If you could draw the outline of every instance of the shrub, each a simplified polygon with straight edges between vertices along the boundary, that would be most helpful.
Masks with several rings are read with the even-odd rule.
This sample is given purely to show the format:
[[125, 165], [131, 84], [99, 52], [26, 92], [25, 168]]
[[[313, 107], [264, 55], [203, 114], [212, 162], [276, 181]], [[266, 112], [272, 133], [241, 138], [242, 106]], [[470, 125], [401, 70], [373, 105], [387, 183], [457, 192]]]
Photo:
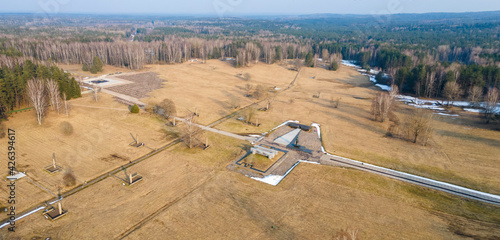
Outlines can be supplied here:
[[140, 110], [137, 104], [134, 104], [131, 108], [131, 110], [130, 108], [131, 113], [139, 113], [140, 111]]
[[67, 136], [72, 135], [74, 130], [71, 124], [70, 123], [65, 121], [60, 124], [60, 128], [62, 133]]
[[333, 71], [337, 71], [339, 67], [337, 62], [334, 60], [333, 60], [329, 68], [329, 70]]

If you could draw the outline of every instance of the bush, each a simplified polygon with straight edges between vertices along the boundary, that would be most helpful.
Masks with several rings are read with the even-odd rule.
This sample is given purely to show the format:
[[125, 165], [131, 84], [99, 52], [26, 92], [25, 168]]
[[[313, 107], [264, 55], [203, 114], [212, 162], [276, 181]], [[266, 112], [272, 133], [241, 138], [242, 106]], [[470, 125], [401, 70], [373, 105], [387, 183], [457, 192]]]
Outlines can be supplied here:
[[68, 136], [72, 135], [74, 130], [71, 124], [70, 123], [65, 121], [66, 122], [62, 122], [60, 125], [61, 132], [65, 135]]
[[329, 70], [333, 71], [337, 71], [339, 67], [337, 62], [334, 60], [333, 60], [330, 66]]
[[245, 73], [244, 76], [244, 80], [249, 81], [251, 80], [251, 74], [249, 73]]
[[131, 110], [130, 108], [131, 113], [139, 113], [140, 111], [140, 110], [137, 104], [134, 104], [131, 108]]
[[88, 64], [83, 64], [82, 69], [84, 71], [89, 71], [89, 69], [87, 65]]

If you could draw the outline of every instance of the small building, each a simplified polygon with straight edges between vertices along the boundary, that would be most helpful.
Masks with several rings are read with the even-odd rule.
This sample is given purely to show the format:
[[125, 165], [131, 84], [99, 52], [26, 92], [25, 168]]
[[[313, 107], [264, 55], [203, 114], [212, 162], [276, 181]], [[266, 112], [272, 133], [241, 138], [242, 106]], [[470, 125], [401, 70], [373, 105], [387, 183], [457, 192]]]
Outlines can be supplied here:
[[269, 158], [270, 159], [274, 158], [277, 154], [278, 156], [278, 151], [273, 149], [268, 148], [261, 146], [255, 146], [251, 148], [252, 155], [253, 154], [257, 154], [265, 156]]

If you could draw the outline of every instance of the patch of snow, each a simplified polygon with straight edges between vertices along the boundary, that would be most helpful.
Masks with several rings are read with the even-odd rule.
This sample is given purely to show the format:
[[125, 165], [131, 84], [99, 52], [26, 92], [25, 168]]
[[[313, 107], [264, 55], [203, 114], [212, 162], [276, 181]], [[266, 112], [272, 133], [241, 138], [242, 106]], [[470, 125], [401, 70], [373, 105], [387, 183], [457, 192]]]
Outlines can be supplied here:
[[341, 64], [349, 67], [362, 68], [354, 63], [356, 63], [356, 61], [352, 60], [343, 60], [342, 59]]
[[446, 116], [451, 116], [456, 117], [461, 116], [456, 114], [451, 114], [443, 113], [439, 112], [441, 113], [437, 113], [435, 114]]
[[374, 85], [382, 89], [383, 90], [388, 91], [392, 90], [392, 87], [387, 85], [377, 84]]
[[484, 111], [481, 109], [465, 108], [462, 110], [469, 112], [477, 113], [481, 113]]
[[471, 103], [466, 101], [456, 101], [451, 105], [458, 107], [467, 107], [471, 105]]
[[408, 104], [409, 106], [413, 106], [417, 108], [428, 109], [442, 111], [446, 110], [445, 109], [434, 105], [430, 105], [414, 104]]
[[298, 160], [283, 176], [277, 175], [269, 175], [265, 177], [261, 178], [255, 177], [250, 177], [253, 179], [259, 181], [275, 186], [277, 186], [290, 172], [300, 163], [321, 164], [317, 162], [308, 161], [304, 160]]
[[306, 163], [320, 165], [320, 163], [311, 161], [303, 160], [298, 161], [302, 163]]

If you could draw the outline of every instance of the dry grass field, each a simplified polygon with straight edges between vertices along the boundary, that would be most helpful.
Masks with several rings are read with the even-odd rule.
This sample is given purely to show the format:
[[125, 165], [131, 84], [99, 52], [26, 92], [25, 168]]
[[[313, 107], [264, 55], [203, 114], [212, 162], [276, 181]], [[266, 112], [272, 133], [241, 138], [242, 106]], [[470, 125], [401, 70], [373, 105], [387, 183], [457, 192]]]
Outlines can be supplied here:
[[[131, 187], [122, 186], [120, 179], [111, 177], [64, 200], [64, 205], [69, 211], [68, 215], [54, 222], [47, 221], [38, 212], [18, 222], [18, 231], [14, 234], [1, 233], [4, 238], [13, 239], [19, 236], [30, 239], [35, 238], [67, 239], [78, 235], [80, 239], [111, 239], [127, 235], [125, 239], [163, 239], [167, 236], [172, 239], [330, 239], [343, 229], [355, 229], [363, 239], [464, 239], [459, 235], [482, 237], [491, 237], [499, 234], [500, 209], [459, 199], [397, 181], [358, 171], [319, 165], [301, 164], [277, 187], [256, 181], [237, 173], [225, 169], [226, 164], [233, 160], [241, 150], [242, 142], [218, 135], [208, 134], [214, 147], [206, 151], [197, 149], [191, 150], [180, 144], [133, 167], [129, 171], [138, 172], [144, 177], [143, 181]], [[435, 208], [447, 206], [443, 211], [434, 210], [432, 201], [438, 198], [442, 204]], [[462, 216], [473, 217], [477, 220], [468, 220]]]
[[[181, 117], [196, 109], [200, 113], [199, 123], [204, 124], [208, 124], [234, 111], [232, 107], [235, 103], [240, 106], [245, 106], [253, 103], [256, 99], [245, 97], [245, 85], [250, 84], [254, 86], [261, 85], [265, 87], [275, 87], [284, 88], [292, 81], [297, 73], [275, 65], [271, 66], [262, 63], [250, 68], [236, 69], [226, 62], [215, 60], [210, 60], [206, 64], [192, 63], [186, 63], [178, 65], [150, 65], [145, 69], [153, 72], [158, 73], [160, 78], [166, 80], [165, 88], [157, 90], [150, 94], [151, 98], [145, 99], [141, 101], [151, 104], [160, 103], [164, 98], [168, 98], [175, 102], [177, 109], [177, 114]], [[249, 72], [252, 78], [249, 82], [237, 77], [237, 75]]]
[[[324, 146], [330, 153], [363, 161], [460, 185], [500, 195], [500, 159], [500, 135], [498, 131], [487, 129], [493, 127], [485, 125], [479, 115], [456, 110], [461, 116], [456, 118], [435, 115], [434, 126], [435, 130], [428, 147], [385, 136], [390, 123], [381, 123], [372, 121], [370, 112], [371, 100], [378, 91], [368, 80], [368, 78], [345, 66], [341, 66], [340, 71], [332, 72], [317, 68], [303, 68], [295, 87], [279, 95], [271, 109], [265, 112], [258, 112], [257, 118], [261, 119], [262, 126], [257, 128], [233, 119], [220, 124], [217, 128], [238, 133], [252, 133], [268, 131], [285, 120], [298, 120], [307, 124], [314, 122], [321, 124], [322, 128]], [[399, 102], [395, 111], [403, 117], [411, 108]], [[331, 100], [341, 98], [338, 109], [332, 107]], [[320, 92], [320, 98], [312, 98]]]
[[[212, 133], [207, 133], [211, 147], [207, 150], [189, 149], [180, 143], [128, 169], [129, 173], [138, 172], [144, 180], [130, 187], [122, 185], [123, 173], [112, 176], [62, 200], [69, 214], [54, 222], [48, 221], [38, 212], [18, 221], [15, 234], [0, 229], [0, 239], [73, 239], [111, 239], [123, 237], [127, 239], [266, 239], [335, 239], [335, 235], [344, 229], [358, 231], [361, 239], [491, 239], [500, 236], [500, 208], [451, 196], [443, 193], [352, 169], [301, 163], [276, 188], [227, 169], [228, 165], [242, 155], [248, 143]], [[304, 68], [295, 87], [280, 94], [270, 111], [257, 113], [262, 127], [252, 127], [234, 119], [221, 123], [218, 128], [238, 133], [255, 133], [267, 131], [285, 120], [299, 120], [305, 123], [317, 122], [321, 124], [325, 148], [331, 153], [500, 194], [498, 161], [500, 136], [497, 132], [483, 128], [473, 115], [455, 119], [441, 117], [435, 123], [436, 130], [429, 146], [424, 147], [384, 136], [388, 125], [371, 121], [369, 111], [372, 98], [376, 90], [367, 80], [352, 69], [342, 66], [338, 72]], [[135, 115], [129, 113], [127, 107], [114, 101], [112, 97], [102, 94], [99, 103], [87, 97], [72, 101], [73, 109], [70, 117], [49, 113], [43, 126], [37, 126], [33, 111], [15, 114], [4, 124], [17, 131], [18, 168], [55, 193], [62, 184], [62, 173], [50, 175], [42, 169], [51, 163], [51, 154], [55, 152], [60, 166], [72, 169], [79, 181], [86, 181], [149, 152], [147, 148], [133, 148], [127, 145], [133, 140], [128, 133], [139, 134], [140, 141], [155, 149], [171, 141], [161, 120], [146, 113]], [[196, 108], [200, 114], [199, 122], [206, 125], [234, 111], [230, 106], [236, 99], [242, 107], [256, 101], [243, 96], [245, 83], [285, 89], [297, 73], [276, 65], [259, 64], [248, 68], [235, 69], [225, 62], [208, 60], [208, 64], [150, 65], [144, 71], [153, 71], [167, 81], [164, 88], [150, 93], [151, 98], [140, 99], [152, 105], [168, 97], [176, 103], [179, 117]], [[18, 213], [53, 197], [23, 178], [18, 183]], [[60, 124], [65, 121], [70, 122], [75, 131], [68, 137], [61, 132]], [[330, 98], [342, 97], [339, 108], [330, 107]], [[252, 78], [249, 82], [235, 76], [249, 72]], [[6, 155], [5, 141], [1, 142], [0, 155]], [[397, 110], [403, 114], [408, 110], [402, 103]], [[5, 192], [6, 184], [1, 184], [0, 191]], [[3, 158], [0, 166], [8, 166]], [[7, 204], [2, 197], [0, 206]], [[313, 97], [320, 90], [320, 98]]]
[[[163, 131], [163, 123], [148, 114], [142, 115], [133, 115], [128, 112], [127, 106], [115, 102], [111, 96], [102, 94], [99, 102], [94, 102], [89, 96], [71, 101], [72, 109], [69, 118], [64, 114], [58, 115], [54, 112], [50, 112], [41, 126], [36, 122], [35, 113], [31, 111], [15, 114], [5, 123], [6, 127], [16, 130], [16, 149], [18, 156], [16, 162], [18, 170], [26, 173], [30, 177], [52, 192], [57, 194], [59, 186], [64, 191], [69, 189], [63, 185], [63, 173], [50, 174], [43, 169], [52, 163], [52, 153], [56, 154], [57, 164], [63, 168], [72, 170], [79, 183], [90, 180], [97, 176], [151, 151], [147, 147], [135, 148], [128, 145], [133, 141], [129, 133], [138, 134], [141, 142], [152, 148], [157, 148], [168, 142]], [[18, 211], [25, 210], [35, 204], [51, 198], [49, 194], [37, 189], [24, 178], [19, 182], [18, 205]], [[61, 126], [61, 122], [69, 122], [73, 128], [73, 133], [69, 136], [63, 133]], [[7, 159], [3, 157], [0, 161], [1, 166], [7, 166]], [[0, 148], [0, 154], [7, 155], [7, 147]], [[0, 205], [5, 206], [6, 198], [0, 198]], [[2, 184], [0, 188], [3, 192], [6, 186]], [[6, 141], [2, 141], [2, 146], [6, 145]]]

